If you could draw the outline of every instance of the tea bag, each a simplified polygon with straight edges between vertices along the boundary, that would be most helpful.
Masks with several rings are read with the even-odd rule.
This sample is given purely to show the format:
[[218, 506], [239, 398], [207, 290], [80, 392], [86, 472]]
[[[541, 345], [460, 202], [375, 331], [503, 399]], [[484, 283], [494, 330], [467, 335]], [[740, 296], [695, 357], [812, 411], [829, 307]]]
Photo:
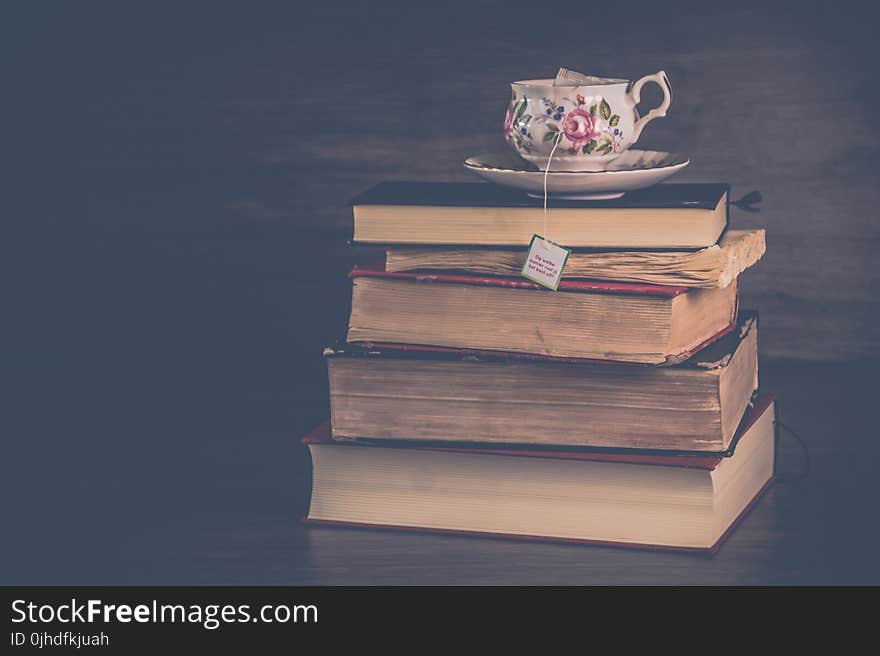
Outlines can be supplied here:
[[554, 81], [553, 86], [591, 85], [602, 84], [606, 82], [608, 78], [603, 78], [594, 76], [586, 75], [560, 66]]

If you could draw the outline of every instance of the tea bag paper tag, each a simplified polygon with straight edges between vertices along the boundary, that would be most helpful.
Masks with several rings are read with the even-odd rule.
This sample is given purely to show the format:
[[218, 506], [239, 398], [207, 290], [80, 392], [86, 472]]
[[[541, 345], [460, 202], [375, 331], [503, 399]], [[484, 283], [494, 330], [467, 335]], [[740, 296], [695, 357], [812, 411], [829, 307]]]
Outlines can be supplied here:
[[607, 83], [613, 81], [609, 79], [585, 74], [562, 67], [560, 67], [554, 80], [553, 86], [563, 86], [580, 85], [589, 86]]
[[529, 249], [521, 270], [521, 274], [524, 278], [555, 291], [558, 287], [563, 271], [571, 250], [547, 240], [536, 234], [532, 238]]

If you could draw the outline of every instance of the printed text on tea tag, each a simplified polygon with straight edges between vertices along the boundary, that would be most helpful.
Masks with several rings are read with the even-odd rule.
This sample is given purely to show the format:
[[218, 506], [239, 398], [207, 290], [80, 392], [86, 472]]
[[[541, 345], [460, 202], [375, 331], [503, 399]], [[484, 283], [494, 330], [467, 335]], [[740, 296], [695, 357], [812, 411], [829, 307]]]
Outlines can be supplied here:
[[520, 274], [525, 278], [555, 291], [558, 287], [563, 271], [571, 250], [549, 241], [536, 234], [532, 238], [528, 252]]

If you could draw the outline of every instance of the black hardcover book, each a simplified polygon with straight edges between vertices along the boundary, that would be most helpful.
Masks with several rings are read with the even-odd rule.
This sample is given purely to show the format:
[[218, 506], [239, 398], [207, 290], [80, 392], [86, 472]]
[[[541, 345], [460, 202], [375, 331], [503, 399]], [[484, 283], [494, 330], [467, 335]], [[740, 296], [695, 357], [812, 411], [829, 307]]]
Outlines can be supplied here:
[[[542, 234], [545, 230], [543, 199], [532, 197], [523, 192], [486, 183], [384, 182], [354, 198], [354, 242], [365, 244], [477, 245], [482, 246], [527, 246], [534, 234]], [[565, 246], [583, 248], [670, 248], [689, 249], [702, 248], [716, 243], [727, 224], [729, 185], [722, 183], [671, 183], [626, 193], [617, 199], [585, 201], [551, 199], [546, 220], [546, 231], [550, 239]]]

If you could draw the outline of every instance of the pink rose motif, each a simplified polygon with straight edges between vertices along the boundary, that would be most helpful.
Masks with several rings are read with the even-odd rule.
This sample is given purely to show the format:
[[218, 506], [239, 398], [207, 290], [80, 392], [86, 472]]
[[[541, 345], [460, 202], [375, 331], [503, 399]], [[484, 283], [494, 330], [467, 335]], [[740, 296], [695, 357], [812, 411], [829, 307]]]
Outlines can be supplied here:
[[575, 149], [581, 149], [596, 137], [600, 135], [597, 124], [597, 117], [593, 116], [588, 110], [578, 107], [570, 111], [563, 120], [562, 125], [562, 131], [569, 141], [571, 141]]
[[504, 122], [504, 134], [505, 140], [510, 141], [511, 134], [513, 129], [514, 109], [514, 101], [512, 98], [508, 107]]

